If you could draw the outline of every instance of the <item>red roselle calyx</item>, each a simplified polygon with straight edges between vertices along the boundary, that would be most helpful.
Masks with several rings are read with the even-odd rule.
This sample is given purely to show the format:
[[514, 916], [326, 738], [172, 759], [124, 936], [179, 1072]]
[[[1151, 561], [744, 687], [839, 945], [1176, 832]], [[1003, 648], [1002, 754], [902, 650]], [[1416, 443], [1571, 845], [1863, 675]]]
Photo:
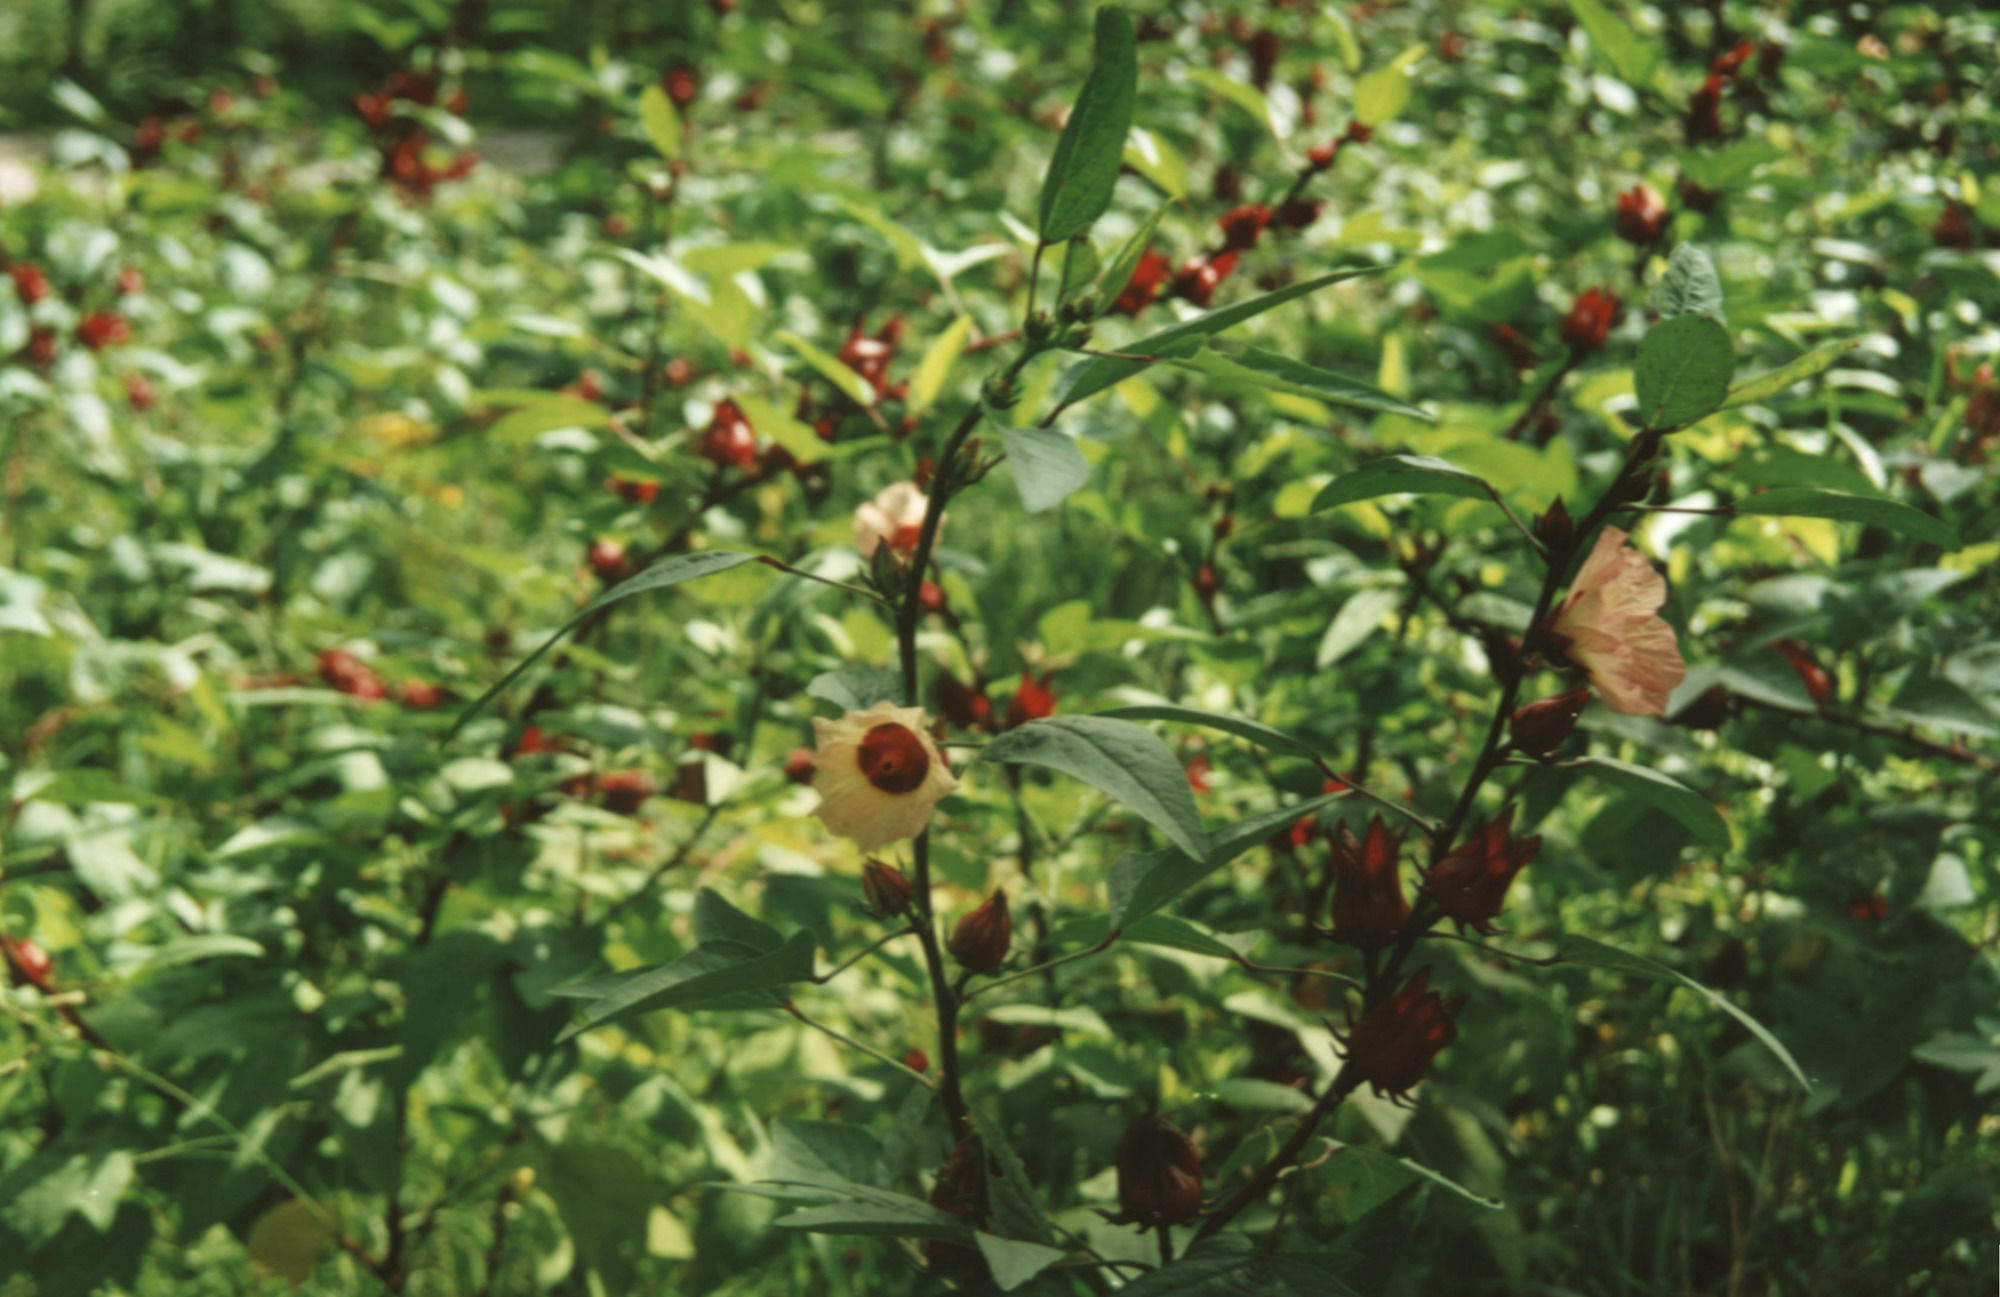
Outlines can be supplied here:
[[1654, 242], [1664, 227], [1668, 214], [1664, 201], [1658, 193], [1648, 185], [1641, 184], [1617, 196], [1614, 224], [1616, 233], [1621, 238], [1638, 246], [1647, 246]]
[[1574, 690], [1530, 703], [1517, 710], [1510, 720], [1510, 731], [1515, 747], [1529, 756], [1545, 758], [1551, 755], [1569, 738], [1591, 697], [1588, 687]]
[[872, 911], [880, 917], [895, 917], [908, 911], [913, 898], [913, 884], [898, 868], [871, 857], [865, 864], [862, 879], [864, 892]]
[[1056, 712], [1056, 698], [1048, 684], [1048, 675], [1044, 675], [1038, 683], [1031, 671], [1024, 671], [1020, 685], [1009, 703], [1004, 716], [1004, 728], [1010, 729], [1032, 720], [1044, 719]]
[[1603, 346], [1619, 314], [1621, 303], [1617, 295], [1604, 289], [1592, 288], [1577, 297], [1560, 327], [1561, 336], [1574, 352], [1580, 355], [1595, 351]]
[[1122, 1136], [1116, 1151], [1118, 1195], [1123, 1220], [1148, 1228], [1186, 1223], [1199, 1213], [1202, 1200], [1202, 1166], [1198, 1148], [1184, 1132], [1156, 1113], [1139, 1117]]
[[1335, 878], [1332, 912], [1333, 939], [1366, 947], [1384, 944], [1394, 939], [1409, 916], [1410, 907], [1403, 894], [1399, 870], [1401, 835], [1388, 830], [1379, 816], [1372, 818], [1364, 837], [1358, 839], [1344, 823], [1333, 834], [1332, 870]]
[[1379, 1094], [1407, 1100], [1407, 1092], [1421, 1081], [1430, 1063], [1456, 1036], [1455, 1016], [1466, 998], [1461, 995], [1446, 999], [1427, 989], [1427, 967], [1412, 975], [1395, 994], [1366, 1010], [1343, 1040], [1347, 1066]]
[[1496, 931], [1490, 921], [1500, 913], [1513, 878], [1536, 856], [1542, 840], [1538, 835], [1519, 840], [1510, 834], [1514, 811], [1512, 807], [1485, 829], [1477, 829], [1430, 869], [1421, 889], [1432, 898], [1439, 910], [1462, 928], [1470, 926], [1487, 935]]
[[1012, 924], [1007, 897], [1004, 891], [996, 890], [987, 902], [966, 914], [958, 921], [948, 942], [948, 950], [967, 972], [985, 974], [992, 973], [1004, 962], [1011, 946]]
[[1793, 640], [1777, 640], [1772, 645], [1790, 664], [1814, 704], [1823, 707], [1832, 700], [1834, 692], [1833, 682], [1826, 670], [1819, 665], [1805, 646]]

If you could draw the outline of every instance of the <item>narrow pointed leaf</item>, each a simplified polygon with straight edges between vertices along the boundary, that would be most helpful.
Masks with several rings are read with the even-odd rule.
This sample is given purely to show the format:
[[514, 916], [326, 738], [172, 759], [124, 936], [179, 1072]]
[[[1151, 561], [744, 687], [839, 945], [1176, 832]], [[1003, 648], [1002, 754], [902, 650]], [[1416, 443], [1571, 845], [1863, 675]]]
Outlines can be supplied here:
[[1822, 488], [1783, 487], [1748, 496], [1732, 506], [1738, 515], [1775, 515], [1825, 518], [1880, 527], [1947, 550], [1957, 550], [1961, 543], [1950, 525], [1915, 507], [1896, 500]]
[[635, 595], [673, 586], [683, 582], [727, 570], [757, 560], [753, 555], [724, 551], [706, 551], [670, 557], [597, 596], [469, 706], [454, 723], [446, 738], [456, 735], [469, 720], [587, 617], [600, 610]]
[[1046, 173], [1039, 204], [1038, 233], [1043, 243], [1055, 243], [1086, 232], [1110, 204], [1133, 114], [1137, 80], [1136, 41], [1132, 19], [1123, 9], [1108, 5], [1097, 12], [1095, 53], [1091, 70], [1068, 119]]
[[1430, 423], [1436, 418], [1424, 409], [1365, 383], [1271, 352], [1251, 347], [1226, 353], [1209, 348], [1172, 363], [1224, 381], [1234, 381], [1285, 394], [1364, 409], [1396, 414]]
[[812, 978], [814, 946], [810, 932], [794, 932], [776, 951], [762, 952], [736, 941], [721, 940], [705, 943], [677, 961], [628, 976], [607, 994], [586, 1005], [582, 1019], [570, 1025], [556, 1038], [559, 1044], [584, 1031], [642, 1013], [665, 1008], [679, 1008], [766, 991]]
[[1762, 1024], [1715, 991], [1660, 962], [1578, 935], [1565, 934], [1554, 941], [1559, 955], [1564, 961], [1639, 976], [1658, 983], [1688, 988], [1739, 1021], [1777, 1058], [1808, 1093], [1813, 1086], [1800, 1066], [1783, 1044]]
[[1673, 818], [1689, 829], [1698, 841], [1711, 846], [1727, 846], [1730, 841], [1728, 825], [1711, 801], [1700, 793], [1657, 771], [1609, 757], [1589, 757], [1581, 763], [1581, 768]]
[[1146, 359], [1094, 357], [1079, 364], [1065, 375], [1059, 390], [1058, 404], [1065, 408], [1108, 388], [1145, 369], [1157, 360], [1190, 357], [1200, 348], [1202, 341], [1249, 319], [1336, 283], [1379, 271], [1385, 267], [1369, 266], [1336, 271], [1223, 307], [1118, 348], [1127, 355]]
[[1313, 499], [1312, 512], [1319, 512], [1344, 505], [1394, 494], [1440, 494], [1476, 499], [1493, 497], [1491, 489], [1480, 477], [1443, 459], [1421, 455], [1397, 454], [1378, 459], [1333, 480]]
[[1812, 349], [1779, 368], [1746, 379], [1730, 388], [1722, 407], [1726, 409], [1777, 397], [1798, 382], [1822, 373], [1838, 363], [1841, 357], [1858, 346], [1858, 340], [1851, 339], [1826, 343]]

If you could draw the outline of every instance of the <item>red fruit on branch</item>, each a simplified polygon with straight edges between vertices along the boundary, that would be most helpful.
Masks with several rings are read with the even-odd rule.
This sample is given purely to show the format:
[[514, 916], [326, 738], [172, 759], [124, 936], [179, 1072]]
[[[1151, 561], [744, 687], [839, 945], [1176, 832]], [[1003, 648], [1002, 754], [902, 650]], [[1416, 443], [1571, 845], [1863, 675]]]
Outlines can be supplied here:
[[1272, 218], [1271, 210], [1263, 204], [1247, 204], [1235, 208], [1219, 218], [1218, 225], [1223, 234], [1225, 246], [1228, 250], [1240, 251], [1255, 247]]
[[1394, 939], [1400, 932], [1411, 910], [1404, 896], [1399, 870], [1401, 835], [1388, 830], [1379, 815], [1372, 819], [1363, 837], [1359, 838], [1343, 823], [1333, 835], [1331, 868], [1334, 881], [1332, 920], [1334, 939], [1364, 947], [1380, 946]]
[[961, 966], [971, 973], [990, 974], [1004, 962], [1011, 947], [1012, 923], [1005, 891], [996, 890], [988, 901], [966, 914], [958, 921], [948, 942], [948, 949]]
[[1569, 738], [1592, 695], [1588, 688], [1581, 688], [1524, 705], [1510, 719], [1510, 732], [1517, 749], [1530, 756], [1545, 758], [1551, 755]]
[[1505, 814], [1484, 829], [1477, 829], [1429, 870], [1421, 888], [1445, 915], [1463, 928], [1470, 927], [1488, 935], [1496, 931], [1491, 922], [1502, 910], [1507, 891], [1516, 875], [1536, 856], [1541, 842], [1541, 837], [1513, 838], [1510, 833], [1514, 812], [1511, 806]]
[[48, 297], [50, 293], [50, 287], [45, 275], [38, 267], [28, 263], [17, 263], [8, 270], [19, 299], [24, 306], [32, 306]]
[[1614, 228], [1620, 238], [1642, 247], [1652, 245], [1664, 228], [1668, 214], [1664, 201], [1658, 193], [1648, 185], [1641, 184], [1617, 195]]
[[1150, 303], [1167, 279], [1171, 270], [1171, 261], [1163, 254], [1148, 250], [1139, 259], [1128, 282], [1115, 301], [1113, 310], [1135, 316]]
[[624, 543], [608, 539], [599, 539], [591, 544], [587, 552], [587, 562], [595, 574], [604, 581], [610, 582], [622, 579], [627, 573], [627, 553]]
[[317, 659], [319, 672], [323, 680], [338, 691], [365, 701], [376, 701], [388, 697], [387, 686], [377, 672], [354, 654], [344, 649], [334, 648], [321, 651]]
[[53, 961], [46, 951], [30, 938], [15, 940], [0, 937], [0, 959], [26, 980], [45, 993], [54, 991]]
[[94, 352], [100, 351], [106, 346], [122, 344], [130, 340], [130, 326], [123, 317], [108, 311], [96, 311], [85, 317], [77, 327], [77, 339]]
[[914, 894], [913, 884], [899, 869], [875, 858], [869, 858], [865, 863], [862, 877], [863, 889], [871, 911], [881, 917], [887, 918], [902, 915], [910, 909]]
[[1829, 673], [1820, 666], [1806, 647], [1795, 640], [1776, 640], [1772, 646], [1786, 659], [1798, 677], [1815, 706], [1824, 707], [1834, 698], [1834, 683]]
[[1005, 712], [1003, 728], [1010, 729], [1032, 720], [1044, 719], [1056, 712], [1056, 697], [1048, 687], [1048, 678], [1045, 674], [1040, 682], [1036, 681], [1032, 672], [1024, 672], [1021, 681]]
[[1446, 999], [1427, 988], [1429, 969], [1419, 969], [1397, 992], [1365, 1011], [1343, 1040], [1347, 1066], [1378, 1094], [1407, 1102], [1407, 1092], [1420, 1082], [1432, 1061], [1456, 1036], [1455, 1016], [1466, 1000], [1462, 995]]
[[733, 400], [725, 398], [716, 404], [709, 424], [696, 445], [696, 454], [721, 467], [733, 466], [746, 470], [752, 469], [757, 463], [756, 439], [753, 427]]
[[135, 412], [144, 413], [154, 404], [157, 394], [154, 385], [142, 375], [135, 373], [127, 373], [124, 378], [124, 384], [129, 403]]
[[1184, 1224], [1199, 1214], [1202, 1201], [1202, 1161], [1196, 1145], [1185, 1133], [1158, 1114], [1145, 1114], [1130, 1125], [1120, 1140], [1115, 1154], [1118, 1194], [1122, 1221], [1139, 1225], [1143, 1229]]
[[1620, 313], [1621, 301], [1616, 294], [1604, 289], [1592, 288], [1577, 297], [1560, 327], [1561, 336], [1574, 353], [1580, 356], [1595, 351], [1603, 346]]

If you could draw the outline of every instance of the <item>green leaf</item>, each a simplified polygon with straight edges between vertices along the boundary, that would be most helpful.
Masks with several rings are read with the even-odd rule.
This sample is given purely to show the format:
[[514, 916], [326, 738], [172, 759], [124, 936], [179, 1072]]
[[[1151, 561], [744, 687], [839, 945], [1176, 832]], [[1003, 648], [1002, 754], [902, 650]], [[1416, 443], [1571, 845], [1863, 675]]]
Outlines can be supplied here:
[[814, 942], [808, 931], [795, 932], [778, 950], [765, 953], [738, 942], [725, 940], [705, 943], [681, 959], [628, 976], [616, 988], [585, 1006], [582, 1019], [566, 1027], [555, 1042], [560, 1044], [589, 1029], [643, 1013], [668, 1008], [685, 1008], [809, 980], [813, 975]]
[[705, 551], [670, 557], [594, 598], [462, 712], [445, 736], [447, 740], [458, 733], [468, 721], [581, 622], [596, 612], [635, 595], [669, 587], [755, 561], [754, 555], [725, 551]]
[[806, 686], [807, 696], [828, 701], [844, 712], [865, 710], [877, 703], [886, 701], [906, 707], [900, 672], [893, 668], [856, 665], [839, 668], [816, 675]]
[[1389, 63], [1360, 78], [1355, 87], [1352, 112], [1355, 120], [1368, 127], [1376, 127], [1398, 116], [1407, 106], [1411, 97], [1411, 80], [1414, 68], [1427, 52], [1427, 46], [1419, 44], [1408, 47]]
[[1140, 372], [1158, 360], [1190, 357], [1200, 349], [1201, 341], [1256, 316], [1335, 283], [1380, 271], [1383, 266], [1367, 266], [1332, 272], [1248, 300], [1217, 309], [1121, 347], [1123, 353], [1152, 359], [1090, 358], [1067, 372], [1059, 387], [1058, 408], [1071, 406]]
[[1046, 245], [1086, 232], [1110, 204], [1134, 110], [1137, 76], [1136, 43], [1132, 19], [1122, 8], [1106, 5], [1097, 12], [1093, 66], [1064, 127], [1045, 177], [1038, 208], [1038, 234]]
[[[161, 804], [168, 799], [150, 791], [134, 788], [119, 782], [107, 771], [91, 768], [75, 768], [57, 772], [42, 782], [23, 789], [18, 784], [10, 799], [19, 802], [34, 800], [66, 806], [109, 804], [148, 806]], [[23, 776], [24, 781], [36, 776]]]
[[1396, 607], [1403, 597], [1397, 590], [1383, 587], [1370, 587], [1355, 592], [1332, 618], [1318, 648], [1315, 661], [1317, 667], [1323, 669], [1338, 661], [1381, 629], [1383, 619]]
[[1265, 94], [1251, 85], [1234, 79], [1213, 68], [1194, 66], [1187, 70], [1188, 80], [1240, 108], [1274, 137], [1279, 137]]
[[1915, 507], [1892, 499], [1814, 487], [1779, 487], [1746, 497], [1731, 506], [1737, 515], [1818, 517], [1875, 526], [1948, 550], [1957, 550], [1961, 543], [1950, 525]]
[[1666, 431], [1686, 427], [1720, 407], [1726, 394], [1733, 369], [1733, 347], [1728, 330], [1717, 320], [1703, 315], [1682, 315], [1665, 321], [1651, 329], [1644, 338], [1635, 367], [1634, 380], [1642, 426], [1650, 430]]
[[865, 407], [873, 405], [875, 398], [874, 390], [862, 376], [837, 358], [827, 353], [790, 331], [780, 331], [774, 335], [775, 340], [788, 347], [824, 379], [857, 404]]
[[141, 967], [141, 971], [150, 972], [213, 958], [230, 956], [260, 958], [266, 953], [262, 944], [245, 937], [224, 933], [207, 933], [189, 936], [172, 941], [151, 953]]
[[1639, 976], [1658, 983], [1683, 987], [1694, 992], [1739, 1021], [1766, 1047], [1795, 1078], [1806, 1092], [1811, 1093], [1812, 1085], [1793, 1056], [1761, 1023], [1713, 990], [1667, 966], [1644, 956], [1625, 951], [1583, 936], [1565, 934], [1555, 940], [1558, 956], [1564, 961]]
[[973, 318], [963, 314], [953, 321], [926, 351], [910, 381], [908, 409], [912, 415], [920, 415], [932, 405], [942, 390], [952, 368], [962, 353], [973, 327]]
[[803, 465], [817, 462], [827, 456], [829, 446], [812, 428], [783, 409], [754, 394], [739, 392], [733, 398], [742, 414], [756, 432], [768, 436]]
[[1154, 132], [1135, 126], [1128, 139], [1123, 156], [1123, 163], [1152, 184], [1170, 201], [1179, 202], [1186, 197], [1188, 179], [1186, 163], [1167, 141]]
[[1117, 1290], [1121, 1297], [1359, 1297], [1359, 1293], [1335, 1276], [1338, 1260], [1298, 1254], [1266, 1254], [1213, 1248], [1185, 1256], [1169, 1265], [1147, 1273]]
[[79, 1153], [50, 1168], [46, 1156], [25, 1162], [0, 1184], [9, 1191], [0, 1201], [0, 1219], [22, 1236], [31, 1251], [54, 1238], [72, 1213], [80, 1214], [101, 1234], [109, 1229], [115, 1217], [119, 1200], [134, 1177], [135, 1165], [129, 1152], [118, 1150], [101, 1157]]
[[1031, 513], [1038, 513], [1054, 507], [1089, 482], [1089, 465], [1071, 436], [1050, 428], [1009, 428], [1001, 428], [1001, 436], [1023, 506]]
[[1184, 770], [1164, 744], [1148, 730], [1131, 722], [1095, 716], [1060, 716], [1028, 722], [989, 741], [981, 751], [981, 761], [1048, 766], [1093, 785], [1160, 829], [1173, 843], [1192, 856], [1205, 859], [1210, 848]]
[[981, 1253], [986, 1260], [993, 1279], [1001, 1291], [1011, 1291], [1026, 1283], [1066, 1255], [1062, 1249], [1035, 1243], [1000, 1238], [984, 1232], [976, 1232], [974, 1237]]
[[1169, 704], [1141, 704], [1111, 709], [1093, 714], [1125, 720], [1159, 720], [1197, 725], [1232, 734], [1264, 747], [1312, 760], [1319, 755], [1309, 745], [1281, 731], [1253, 720], [1207, 710]]
[[1329, 793], [1262, 813], [1216, 831], [1209, 854], [1199, 858], [1173, 848], [1144, 853], [1128, 853], [1115, 861], [1108, 876], [1109, 922], [1114, 929], [1125, 929], [1161, 908], [1242, 853], [1262, 844], [1297, 820], [1313, 814], [1347, 794]]
[[502, 444], [511, 445], [527, 442], [547, 432], [574, 427], [602, 427], [609, 422], [609, 411], [605, 406], [581, 398], [552, 393], [519, 406], [493, 423], [485, 432], [489, 438]]
[[1493, 489], [1476, 475], [1445, 460], [1425, 455], [1397, 454], [1375, 460], [1354, 471], [1335, 478], [1314, 498], [1311, 508], [1315, 512], [1394, 494], [1439, 494], [1478, 499], [1492, 499]]
[[1618, 77], [1634, 87], [1647, 88], [1651, 86], [1660, 63], [1660, 53], [1654, 45], [1640, 37], [1626, 21], [1613, 13], [1597, 0], [1569, 0], [1570, 7], [1584, 27], [1593, 45], [1609, 64]]
[[1097, 300], [1097, 314], [1102, 315], [1128, 284], [1139, 262], [1151, 244], [1168, 205], [1162, 203], [1147, 218], [1118, 248], [1100, 270], [1092, 291]]
[[1211, 347], [1172, 363], [1224, 381], [1235, 381], [1266, 390], [1352, 407], [1396, 414], [1434, 424], [1436, 418], [1422, 408], [1375, 387], [1279, 354], [1251, 347], [1224, 354]]
[[681, 140], [681, 124], [673, 103], [660, 85], [656, 83], [648, 86], [640, 97], [639, 110], [641, 121], [650, 140], [665, 160], [672, 161], [679, 156]]
[[964, 1244], [971, 1242], [971, 1231], [963, 1219], [913, 1198], [903, 1197], [896, 1201], [856, 1200], [805, 1208], [773, 1220], [774, 1226], [830, 1234], [893, 1237], [929, 1238]]
[[984, 1149], [987, 1193], [991, 1214], [990, 1225], [1010, 1238], [1045, 1245], [1052, 1243], [1055, 1237], [1018, 1154], [1006, 1137], [1004, 1130], [985, 1114], [974, 1108], [967, 1113]]
[[1654, 308], [1663, 319], [1690, 314], [1703, 315], [1723, 321], [1723, 297], [1720, 281], [1710, 257], [1694, 245], [1682, 244], [1674, 249], [1667, 268], [1653, 295]]
[[1657, 771], [1608, 757], [1594, 756], [1583, 760], [1580, 767], [1666, 814], [1688, 828], [1698, 841], [1710, 846], [1725, 847], [1731, 842], [1728, 825], [1714, 805], [1700, 793]]
[[697, 893], [693, 916], [693, 928], [696, 941], [701, 945], [717, 942], [735, 942], [765, 955], [783, 947], [784, 939], [777, 929], [739, 909], [713, 888], [702, 887]]
[[1844, 354], [1860, 345], [1857, 339], [1825, 343], [1812, 349], [1779, 368], [1753, 376], [1730, 387], [1721, 408], [1726, 409], [1774, 398], [1795, 384], [1830, 369]]

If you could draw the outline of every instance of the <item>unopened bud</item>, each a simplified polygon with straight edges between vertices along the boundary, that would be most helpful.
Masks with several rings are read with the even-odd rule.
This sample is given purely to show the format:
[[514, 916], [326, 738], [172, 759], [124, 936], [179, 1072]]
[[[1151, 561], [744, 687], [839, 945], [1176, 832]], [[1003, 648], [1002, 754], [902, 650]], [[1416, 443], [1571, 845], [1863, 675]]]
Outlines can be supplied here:
[[955, 927], [947, 947], [963, 968], [974, 973], [992, 973], [1005, 959], [1011, 946], [1012, 923], [1005, 891], [996, 890], [988, 901], [962, 917]]
[[862, 879], [864, 891], [871, 910], [881, 917], [894, 917], [908, 912], [913, 896], [913, 884], [898, 868], [871, 857], [865, 864]]
[[1037, 310], [1025, 322], [1024, 335], [1031, 342], [1044, 342], [1053, 336], [1055, 325], [1047, 310]]
[[1565, 555], [1569, 550], [1574, 538], [1574, 524], [1561, 497], [1558, 496], [1547, 511], [1536, 520], [1532, 531], [1551, 556]]
[[1579, 689], [1533, 702], [1516, 711], [1510, 721], [1510, 731], [1516, 748], [1530, 756], [1544, 758], [1552, 754], [1569, 738], [1591, 697], [1589, 688]]
[[1199, 1213], [1202, 1199], [1202, 1168], [1199, 1150], [1185, 1133], [1157, 1114], [1149, 1114], [1136, 1120], [1122, 1136], [1115, 1153], [1120, 1210], [1128, 1220], [1149, 1227], [1187, 1223]]

